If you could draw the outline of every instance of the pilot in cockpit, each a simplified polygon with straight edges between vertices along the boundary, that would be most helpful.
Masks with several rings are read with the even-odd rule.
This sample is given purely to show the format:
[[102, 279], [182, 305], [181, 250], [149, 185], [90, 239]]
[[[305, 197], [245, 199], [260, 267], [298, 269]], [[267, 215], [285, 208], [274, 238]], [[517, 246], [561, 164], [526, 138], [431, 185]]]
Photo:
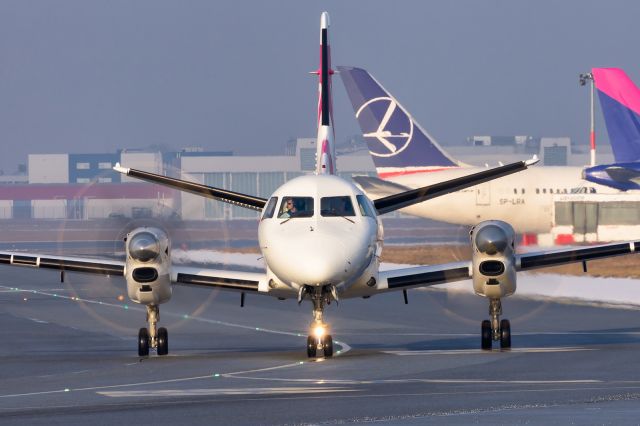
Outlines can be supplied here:
[[297, 212], [297, 210], [294, 202], [292, 198], [287, 198], [283, 203], [283, 207], [282, 211], [279, 215], [278, 217], [281, 218], [290, 218], [295, 216]]

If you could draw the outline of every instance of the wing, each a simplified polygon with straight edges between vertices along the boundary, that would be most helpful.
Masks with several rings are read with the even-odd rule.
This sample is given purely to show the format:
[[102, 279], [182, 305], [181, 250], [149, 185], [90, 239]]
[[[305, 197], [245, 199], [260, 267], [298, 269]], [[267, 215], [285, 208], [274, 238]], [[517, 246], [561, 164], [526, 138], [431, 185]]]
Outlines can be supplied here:
[[173, 265], [171, 269], [171, 281], [177, 285], [197, 286], [211, 288], [266, 295], [281, 298], [292, 298], [297, 297], [297, 292], [291, 288], [282, 286], [278, 286], [273, 283], [270, 287], [266, 272], [255, 272], [237, 271], [217, 269], [210, 269], [205, 267]]
[[267, 200], [262, 198], [239, 193], [192, 182], [155, 174], [139, 170], [121, 167], [118, 162], [113, 169], [118, 172], [131, 177], [166, 186], [183, 191], [187, 192], [246, 208], [261, 211], [264, 207]]
[[62, 256], [55, 256], [35, 254], [20, 253], [0, 252], [0, 264], [5, 264], [17, 266], [23, 266], [64, 271], [89, 273], [103, 275], [112, 275], [123, 276], [125, 263], [123, 261]]
[[530, 160], [513, 163], [438, 183], [377, 199], [373, 201], [375, 207], [379, 214], [388, 213], [418, 203], [482, 183], [524, 170], [539, 161], [536, 155]]
[[420, 266], [400, 269], [381, 271], [378, 276], [379, 280], [375, 287], [378, 292], [401, 290], [418, 287], [422, 287], [459, 281], [471, 278], [472, 269], [470, 261], [464, 261], [430, 266]]
[[572, 248], [557, 250], [538, 252], [516, 255], [516, 269], [519, 271], [525, 271], [544, 267], [548, 267], [571, 263], [584, 262], [586, 271], [586, 261], [640, 252], [640, 241], [635, 242], [630, 242], [602, 245], [590, 247]]

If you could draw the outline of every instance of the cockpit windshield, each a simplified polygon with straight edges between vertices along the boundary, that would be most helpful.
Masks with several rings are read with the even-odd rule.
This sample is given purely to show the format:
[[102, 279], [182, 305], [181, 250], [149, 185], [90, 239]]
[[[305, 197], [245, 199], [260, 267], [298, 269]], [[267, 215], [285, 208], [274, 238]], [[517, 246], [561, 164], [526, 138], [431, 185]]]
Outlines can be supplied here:
[[277, 218], [293, 218], [312, 217], [314, 210], [314, 199], [311, 197], [304, 197], [284, 196]]
[[329, 216], [355, 216], [355, 213], [351, 199], [349, 196], [338, 196], [334, 197], [325, 197], [321, 198], [321, 215], [326, 217]]

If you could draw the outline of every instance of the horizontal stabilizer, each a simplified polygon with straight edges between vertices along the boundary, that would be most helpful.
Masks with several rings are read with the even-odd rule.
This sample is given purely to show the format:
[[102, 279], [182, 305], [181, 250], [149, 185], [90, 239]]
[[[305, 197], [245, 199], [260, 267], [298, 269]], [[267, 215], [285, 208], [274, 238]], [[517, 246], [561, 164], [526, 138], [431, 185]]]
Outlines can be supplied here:
[[129, 168], [123, 168], [118, 162], [113, 169], [118, 172], [131, 177], [166, 186], [182, 191], [191, 193], [246, 208], [256, 210], [262, 210], [266, 203], [266, 199], [261, 198], [213, 187], [197, 183], [164, 176]]
[[539, 161], [536, 155], [532, 159], [502, 166], [480, 172], [438, 183], [392, 195], [374, 200], [374, 204], [379, 214], [387, 213], [447, 194], [524, 170]]

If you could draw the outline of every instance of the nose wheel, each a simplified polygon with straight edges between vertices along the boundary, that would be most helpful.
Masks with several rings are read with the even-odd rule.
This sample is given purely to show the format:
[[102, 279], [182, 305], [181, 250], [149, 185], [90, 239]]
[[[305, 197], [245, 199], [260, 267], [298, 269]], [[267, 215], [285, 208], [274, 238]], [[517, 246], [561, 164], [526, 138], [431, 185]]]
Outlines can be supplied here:
[[333, 286], [311, 288], [307, 287], [300, 293], [311, 297], [314, 306], [313, 315], [314, 317], [307, 340], [307, 356], [310, 358], [320, 357], [329, 358], [333, 356], [333, 341], [332, 336], [328, 333], [329, 327], [323, 321], [324, 302], [330, 303], [331, 299], [337, 300], [337, 294]]
[[509, 320], [505, 319], [500, 320], [500, 315], [502, 314], [501, 303], [500, 299], [490, 299], [489, 313], [491, 316], [491, 320], [483, 320], [481, 326], [481, 348], [484, 350], [491, 350], [493, 341], [499, 341], [501, 349], [507, 349], [511, 348], [511, 332]]
[[157, 322], [159, 319], [159, 306], [147, 305], [147, 321], [150, 328], [140, 328], [138, 336], [138, 355], [142, 357], [148, 356], [151, 348], [156, 350], [157, 354], [161, 356], [168, 354], [168, 331], [165, 327], [157, 328]]

